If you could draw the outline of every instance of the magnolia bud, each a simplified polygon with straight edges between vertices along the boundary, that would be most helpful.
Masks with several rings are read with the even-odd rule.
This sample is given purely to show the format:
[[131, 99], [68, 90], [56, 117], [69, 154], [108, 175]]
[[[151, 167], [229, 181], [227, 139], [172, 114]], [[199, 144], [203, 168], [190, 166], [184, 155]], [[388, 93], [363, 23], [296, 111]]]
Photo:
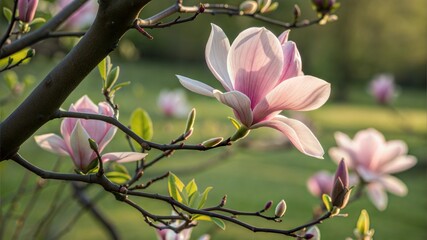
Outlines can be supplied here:
[[19, 20], [20, 20], [25, 23], [30, 23], [34, 18], [38, 3], [38, 0], [18, 0], [18, 4]]
[[192, 132], [193, 131], [193, 127], [195, 120], [196, 114], [196, 110], [194, 107], [190, 112], [187, 118], [186, 128], [185, 129], [184, 134], [185, 134], [190, 131]]
[[267, 202], [264, 207], [263, 211], [266, 211], [271, 208], [271, 207], [273, 203], [274, 202], [270, 200], [270, 201]]
[[279, 218], [283, 217], [286, 211], [287, 207], [286, 202], [282, 199], [277, 205], [275, 209], [275, 215], [278, 219]]
[[245, 14], [254, 14], [257, 10], [258, 6], [257, 2], [249, 0], [242, 2], [239, 7], [239, 10]]
[[223, 138], [221, 137], [215, 137], [217, 138], [212, 138], [205, 141], [200, 144], [204, 146], [205, 147], [213, 147], [217, 145], [223, 141]]
[[90, 147], [93, 151], [98, 152], [98, 144], [95, 142], [96, 141], [90, 138], [88, 138], [88, 140]]
[[341, 160], [335, 174], [334, 180], [334, 184], [332, 192], [332, 205], [341, 209], [345, 207], [347, 205], [351, 191], [351, 189], [349, 189], [349, 183], [348, 170], [347, 168], [344, 160]]

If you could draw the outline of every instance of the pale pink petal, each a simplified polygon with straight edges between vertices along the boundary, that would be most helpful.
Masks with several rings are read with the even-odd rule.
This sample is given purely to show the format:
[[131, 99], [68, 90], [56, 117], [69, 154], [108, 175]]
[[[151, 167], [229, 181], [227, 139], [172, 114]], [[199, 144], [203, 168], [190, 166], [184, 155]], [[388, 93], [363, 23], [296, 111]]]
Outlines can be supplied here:
[[316, 196], [317, 197], [321, 197], [323, 193], [324, 194], [331, 194], [333, 183], [334, 176], [328, 172], [326, 171], [320, 171], [308, 179], [307, 183], [307, 187], [312, 195]]
[[382, 177], [379, 174], [379, 173], [371, 171], [371, 170], [366, 168], [363, 166], [359, 166], [356, 168], [357, 172], [365, 182], [373, 182], [380, 181], [378, 180]]
[[227, 61], [229, 74], [232, 82], [234, 79], [234, 89], [243, 93], [248, 96], [251, 101], [252, 110], [262, 98], [277, 85], [280, 76], [283, 68], [283, 56], [281, 44], [277, 38], [271, 32], [264, 28], [250, 28], [241, 32], [232, 44], [230, 48]]
[[356, 160], [359, 164], [363, 165], [368, 168], [372, 164], [370, 163], [374, 160], [374, 156], [376, 152], [385, 142], [383, 135], [374, 129], [369, 129], [360, 131], [356, 134], [354, 138], [354, 142], [356, 146], [357, 152]]
[[398, 196], [402, 196], [400, 197], [407, 195], [408, 190], [405, 184], [399, 179], [395, 177], [390, 175], [386, 175], [381, 177], [380, 182], [388, 191]]
[[382, 169], [382, 166], [389, 163], [396, 158], [407, 153], [407, 146], [405, 142], [397, 140], [393, 140], [395, 141], [390, 141], [383, 145], [380, 145], [374, 155], [370, 167], [373, 169]]
[[404, 171], [412, 167], [417, 163], [417, 159], [413, 156], [409, 155], [404, 155], [406, 156], [401, 156], [396, 158], [393, 160], [382, 166], [379, 170], [382, 173], [390, 174]]
[[112, 117], [114, 116], [114, 111], [110, 105], [106, 102], [100, 102], [98, 105], [98, 114], [107, 116]]
[[117, 130], [117, 128], [113, 126], [114, 127], [109, 128], [108, 130], [103, 137], [98, 143], [99, 151], [102, 152], [103, 150], [110, 141], [111, 141], [115, 134]]
[[180, 82], [184, 87], [193, 92], [203, 95], [211, 97], [213, 97], [213, 90], [215, 89], [201, 82], [182, 76], [178, 75], [176, 75], [178, 78]]
[[335, 132], [334, 136], [338, 147], [341, 147], [347, 149], [351, 148], [351, 147], [353, 143], [349, 136], [344, 133], [340, 132]]
[[322, 159], [324, 154], [324, 150], [310, 129], [301, 122], [294, 119], [287, 118], [283, 116], [279, 115], [270, 120], [262, 122], [251, 127], [253, 128], [257, 128], [265, 126], [273, 128], [278, 130], [285, 134], [297, 149], [306, 155], [311, 156]]
[[50, 134], [39, 135], [34, 137], [37, 144], [42, 148], [53, 153], [63, 156], [69, 156], [68, 149], [63, 139], [58, 136], [58, 135], [50, 133]]
[[90, 147], [88, 140], [90, 137], [79, 121], [77, 121], [76, 126], [71, 135], [70, 139], [70, 143], [73, 153], [71, 156], [77, 168], [81, 170], [85, 170], [85, 169], [95, 157], [96, 155], [92, 149]]
[[94, 113], [98, 112], [98, 108], [87, 95], [85, 95], [79, 99], [74, 105], [78, 112], [82, 112], [77, 109], [87, 109]]
[[355, 165], [354, 166], [354, 161], [347, 151], [344, 151], [343, 149], [335, 147], [331, 148], [330, 148], [328, 152], [333, 161], [338, 164], [343, 158], [348, 168], [349, 169], [353, 169]]
[[379, 183], [371, 183], [366, 187], [368, 196], [371, 201], [375, 206], [378, 210], [382, 211], [386, 209], [388, 201], [387, 195], [383, 186]]
[[252, 112], [250, 106], [250, 101], [248, 97], [242, 93], [237, 91], [234, 91], [223, 93], [217, 90], [213, 91], [215, 97], [221, 102], [226, 105], [232, 108], [233, 109], [236, 116], [241, 122], [243, 124], [248, 127], [252, 126], [253, 115], [252, 117]]
[[147, 154], [148, 153], [129, 152], [110, 152], [112, 153], [107, 153], [102, 155], [102, 160], [103, 162], [114, 161], [120, 163], [124, 163], [129, 162], [138, 161], [144, 158]]
[[282, 45], [288, 41], [288, 37], [290, 32], [290, 30], [286, 30], [278, 37], [279, 41]]
[[265, 119], [268, 119], [270, 114], [280, 110], [293, 110], [306, 111], [316, 109], [323, 105], [329, 97], [330, 93], [330, 84], [318, 78], [310, 76], [302, 76], [298, 77], [292, 78], [281, 83], [265, 96], [254, 109], [254, 122], [256, 123]]
[[221, 83], [226, 90], [229, 91], [233, 90], [233, 84], [230, 79], [227, 68], [227, 56], [229, 51], [230, 45], [229, 41], [226, 35], [221, 28], [214, 24], [211, 24], [211, 32], [206, 46], [205, 55], [206, 61], [209, 68], [214, 75]]
[[282, 73], [280, 79], [280, 81], [284, 81], [284, 80], [303, 75], [302, 70], [302, 62], [301, 57], [295, 43], [291, 41], [289, 41], [282, 45], [284, 57], [284, 65]]

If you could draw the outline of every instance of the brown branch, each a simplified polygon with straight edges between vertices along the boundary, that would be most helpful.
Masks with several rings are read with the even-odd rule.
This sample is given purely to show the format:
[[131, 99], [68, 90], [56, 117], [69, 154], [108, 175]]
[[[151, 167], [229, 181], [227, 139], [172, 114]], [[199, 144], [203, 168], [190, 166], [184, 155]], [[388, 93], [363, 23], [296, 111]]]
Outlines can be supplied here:
[[17, 10], [18, 0], [14, 0], [14, 4], [12, 12], [12, 17], [11, 21], [8, 26], [8, 27], [1, 40], [0, 41], [0, 49], [1, 49], [7, 40], [9, 38], [12, 31], [15, 25], [16, 19], [16, 14]]

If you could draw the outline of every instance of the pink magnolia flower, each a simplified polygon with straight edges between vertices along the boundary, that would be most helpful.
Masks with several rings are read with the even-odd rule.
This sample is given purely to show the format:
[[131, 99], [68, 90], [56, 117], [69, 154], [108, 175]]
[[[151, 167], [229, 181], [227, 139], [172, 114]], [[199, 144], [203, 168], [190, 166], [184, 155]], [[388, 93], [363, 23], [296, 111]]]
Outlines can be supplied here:
[[309, 191], [313, 196], [320, 197], [324, 194], [328, 194], [329, 195], [331, 194], [334, 182], [334, 175], [326, 171], [320, 171], [308, 179], [307, 183], [307, 187]]
[[358, 132], [352, 141], [346, 134], [339, 132], [335, 133], [335, 137], [338, 147], [329, 149], [329, 154], [333, 160], [338, 161], [344, 158], [349, 169], [354, 169], [367, 184], [367, 192], [370, 199], [379, 210], [384, 210], [387, 205], [387, 199], [386, 190], [398, 196], [403, 196], [407, 194], [407, 187], [402, 181], [389, 174], [400, 172], [408, 169], [414, 166], [417, 160], [414, 156], [407, 155], [407, 145], [402, 141], [398, 140], [394, 140], [386, 142], [383, 135], [375, 129], [367, 129]]
[[23, 22], [27, 23], [31, 22], [34, 18], [37, 8], [38, 4], [38, 0], [18, 0], [18, 4], [19, 20], [21, 20]]
[[[90, 25], [94, 20], [97, 12], [98, 6], [97, 2], [93, 0], [90, 0], [81, 7], [69, 18], [67, 20], [65, 23], [65, 28], [78, 30], [84, 27], [86, 27]], [[57, 9], [58, 12], [71, 3], [74, 0], [59, 0], [57, 5], [58, 11]]]
[[228, 39], [222, 29], [212, 23], [212, 29], [205, 51], [207, 64], [213, 74], [226, 90], [224, 93], [201, 82], [182, 76], [177, 76], [184, 87], [196, 93], [215, 98], [224, 104], [232, 108], [237, 119], [248, 129], [254, 129], [262, 127], [269, 127], [278, 130], [287, 136], [296, 148], [307, 155], [322, 158], [324, 151], [314, 134], [300, 121], [279, 115], [282, 110], [289, 110], [306, 111], [316, 109], [323, 105], [330, 95], [330, 84], [316, 77], [303, 75], [301, 67], [301, 58], [294, 42], [287, 40], [290, 31], [286, 31], [277, 38], [268, 30], [264, 28], [250, 28], [240, 33], [231, 46]]
[[[92, 138], [98, 145], [98, 151], [101, 153], [109, 142], [111, 141], [116, 132], [116, 127], [103, 121], [78, 119], [72, 118], [65, 118], [61, 124], [61, 133], [62, 137], [52, 133], [35, 136], [35, 140], [40, 147], [53, 153], [63, 156], [70, 156], [74, 163], [77, 169], [86, 172], [89, 165], [96, 157], [96, 153], [91, 149], [87, 139]], [[97, 106], [85, 95], [74, 104], [71, 104], [69, 111], [76, 112], [99, 114], [109, 116], [113, 116], [113, 110], [106, 102], [101, 102]], [[125, 162], [141, 160], [147, 154], [132, 152], [114, 152], [108, 153], [102, 155], [102, 162], [110, 161]]]
[[158, 105], [164, 115], [168, 117], [175, 117], [179, 118], [186, 117], [188, 113], [190, 108], [189, 108], [185, 94], [182, 90], [178, 89], [176, 90], [172, 90], [170, 91], [166, 90], [162, 90], [159, 95], [158, 100]]
[[389, 104], [396, 96], [396, 89], [393, 76], [388, 74], [380, 74], [373, 79], [370, 84], [370, 92], [377, 102], [381, 104]]

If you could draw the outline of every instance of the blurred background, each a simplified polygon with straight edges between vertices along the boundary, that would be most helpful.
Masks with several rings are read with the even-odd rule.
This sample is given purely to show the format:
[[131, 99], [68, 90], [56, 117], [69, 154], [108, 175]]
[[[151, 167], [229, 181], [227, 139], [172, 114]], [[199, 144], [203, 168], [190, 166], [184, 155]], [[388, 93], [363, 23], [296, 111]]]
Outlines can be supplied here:
[[[423, 0], [402, 1], [360, 0], [343, 0], [337, 12], [338, 21], [324, 25], [291, 30], [290, 40], [295, 41], [301, 54], [304, 73], [324, 79], [332, 84], [332, 96], [326, 105], [318, 110], [299, 115], [313, 130], [326, 151], [336, 145], [333, 135], [338, 130], [352, 137], [357, 131], [372, 127], [382, 132], [387, 140], [402, 139], [408, 144], [409, 154], [417, 157], [418, 163], [414, 168], [396, 175], [408, 185], [409, 195], [403, 198], [388, 194], [389, 200], [388, 208], [381, 213], [365, 197], [346, 208], [349, 217], [328, 220], [319, 226], [323, 239], [344, 239], [351, 236], [361, 209], [366, 208], [371, 216], [371, 226], [376, 230], [374, 239], [400, 239], [427, 240], [427, 108], [426, 83], [427, 45], [427, 2]], [[272, 130], [261, 128], [231, 148], [223, 148], [203, 153], [179, 152], [157, 165], [144, 177], [143, 182], [170, 170], [186, 181], [195, 178], [201, 187], [214, 186], [208, 204], [217, 205], [224, 194], [229, 195], [228, 207], [248, 211], [258, 211], [269, 199], [277, 203], [282, 198], [287, 201], [288, 209], [284, 222], [275, 227], [291, 228], [310, 219], [312, 210], [320, 202], [306, 190], [306, 180], [322, 168], [333, 172], [336, 166], [326, 153], [324, 161], [303, 156]], [[111, 54], [113, 64], [121, 67], [120, 82], [132, 81], [131, 85], [126, 87], [117, 94], [116, 101], [120, 106], [120, 118], [127, 125], [133, 108], [142, 107], [149, 113], [154, 123], [154, 142], [168, 142], [183, 131], [186, 119], [166, 117], [156, 103], [159, 93], [165, 89], [183, 89], [174, 75], [179, 74], [200, 80], [216, 87], [221, 88], [205, 65], [204, 50], [210, 31], [210, 23], [215, 23], [223, 29], [231, 41], [243, 30], [252, 26], [264, 26], [279, 35], [284, 29], [245, 17], [239, 17], [200, 15], [195, 21], [163, 29], [146, 29], [155, 39], [150, 41], [136, 31], [129, 31], [119, 44], [118, 49]], [[39, 180], [12, 162], [1, 162], [0, 167], [1, 217], [11, 208], [13, 214], [7, 221], [6, 239], [12, 238], [15, 224], [26, 224], [20, 239], [25, 239], [34, 235], [40, 221], [55, 202], [64, 207], [50, 221], [50, 227], [42, 230], [53, 236], [65, 228], [61, 239], [102, 239], [107, 237], [98, 223], [73, 200], [70, 186], [50, 180], [43, 189], [34, 194], [33, 188]], [[72, 38], [64, 40], [51, 39], [36, 45], [36, 54], [30, 63], [13, 69], [14, 77], [27, 84], [0, 107], [0, 119], [5, 119], [30, 91], [64, 56], [75, 42]], [[189, 106], [197, 108], [196, 130], [189, 142], [196, 143], [219, 135], [228, 138], [233, 132], [233, 127], [227, 119], [232, 113], [228, 108], [211, 99], [185, 91]], [[104, 195], [98, 200], [100, 208], [115, 225], [123, 239], [155, 239], [154, 230], [148, 227], [139, 214], [115, 201], [113, 196]], [[226, 231], [219, 230], [207, 222], [194, 229], [193, 239], [207, 232], [215, 239], [284, 239], [275, 235], [253, 233], [228, 223]], [[46, 169], [52, 169], [56, 162], [61, 162], [59, 169], [64, 172], [73, 171], [70, 159], [59, 159], [54, 155], [40, 149], [30, 138], [22, 148], [22, 154], [35, 164]], [[381, 73], [394, 77], [397, 92], [387, 105], [378, 103], [369, 91], [370, 81]], [[84, 94], [88, 94], [95, 102], [104, 100], [101, 91], [102, 82], [96, 68], [61, 107], [66, 109]], [[294, 3], [302, 9], [302, 18], [316, 18], [310, 1], [279, 1], [279, 9], [267, 16], [291, 22]], [[141, 18], [145, 18], [169, 5], [174, 1], [153, 1], [142, 13]], [[156, 213], [167, 214], [170, 210], [167, 206], [146, 200], [137, 201]], [[123, 134], [118, 133], [108, 151], [122, 151], [127, 148]], [[42, 134], [52, 132], [59, 133], [60, 121], [53, 121], [36, 132]], [[48, 1], [40, 0], [40, 16], [54, 11]], [[166, 181], [154, 185], [148, 192], [167, 193]], [[9, 96], [10, 90], [5, 82], [0, 82], [0, 98]], [[26, 185], [19, 201], [15, 201], [19, 184], [27, 178]], [[24, 223], [20, 218], [28, 205], [34, 207]], [[91, 197], [97, 196], [101, 191], [95, 186], [88, 189]], [[0, 34], [7, 26], [5, 19], [0, 16]], [[266, 227], [272, 223], [256, 220], [247, 220]], [[0, 6], [11, 6], [11, 0], [1, 0]], [[9, 72], [0, 73], [0, 80], [11, 77]], [[64, 194], [54, 195], [63, 187]], [[226, 1], [231, 4], [238, 4], [242, 1]], [[184, 1], [190, 4], [198, 4], [198, 1]], [[283, 112], [288, 117], [297, 113]], [[128, 164], [128, 168], [131, 172], [134, 165]], [[72, 220], [78, 215], [78, 221]]]

